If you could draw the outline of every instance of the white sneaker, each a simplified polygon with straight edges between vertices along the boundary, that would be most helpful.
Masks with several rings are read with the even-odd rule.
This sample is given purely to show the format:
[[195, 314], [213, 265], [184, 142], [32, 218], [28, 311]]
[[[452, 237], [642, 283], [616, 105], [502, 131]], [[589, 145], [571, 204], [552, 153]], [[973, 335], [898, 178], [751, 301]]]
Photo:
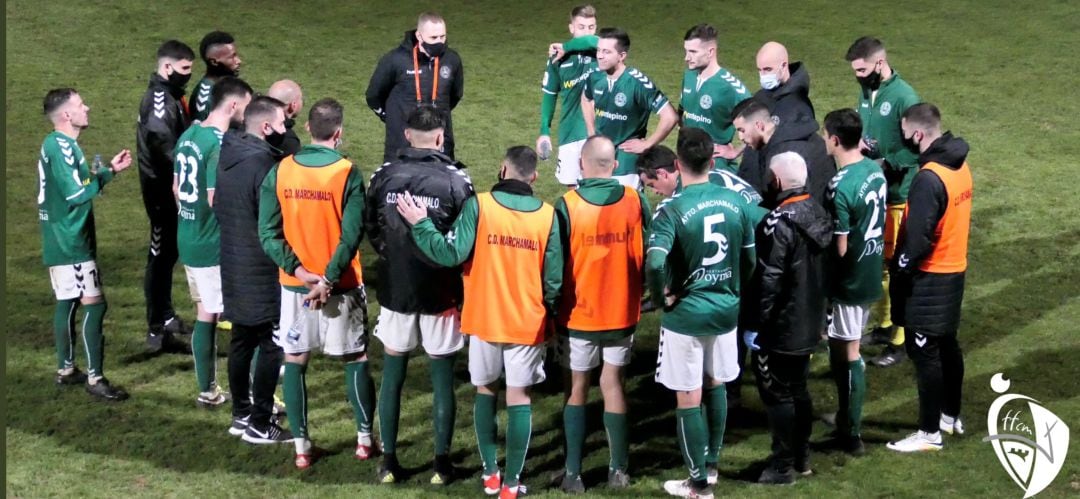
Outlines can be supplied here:
[[714, 496], [710, 487], [703, 491], [695, 491], [691, 485], [690, 479], [682, 480], [669, 480], [663, 483], [664, 489], [669, 495], [679, 497], [705, 499], [713, 499]]
[[961, 418], [955, 418], [942, 414], [939, 425], [941, 431], [951, 435], [955, 434], [960, 435], [964, 434], [964, 430]]
[[718, 481], [718, 469], [713, 467], [707, 467], [707, 482], [710, 486], [712, 485], [716, 485]]
[[942, 438], [940, 432], [927, 433], [920, 430], [911, 434], [903, 440], [888, 443], [886, 448], [900, 452], [916, 452], [937, 451], [943, 448]]
[[201, 392], [196, 401], [199, 406], [212, 409], [223, 405], [231, 400], [230, 395], [226, 392], [222, 391], [216, 384], [211, 386], [211, 390], [206, 392]]

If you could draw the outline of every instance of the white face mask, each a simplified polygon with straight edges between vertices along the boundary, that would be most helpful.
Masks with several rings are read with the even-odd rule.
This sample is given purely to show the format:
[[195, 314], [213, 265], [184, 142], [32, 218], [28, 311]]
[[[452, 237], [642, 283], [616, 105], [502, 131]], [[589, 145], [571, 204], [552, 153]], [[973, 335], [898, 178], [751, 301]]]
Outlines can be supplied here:
[[778, 75], [770, 73], [759, 76], [761, 87], [766, 90], [772, 90], [780, 86], [780, 80]]

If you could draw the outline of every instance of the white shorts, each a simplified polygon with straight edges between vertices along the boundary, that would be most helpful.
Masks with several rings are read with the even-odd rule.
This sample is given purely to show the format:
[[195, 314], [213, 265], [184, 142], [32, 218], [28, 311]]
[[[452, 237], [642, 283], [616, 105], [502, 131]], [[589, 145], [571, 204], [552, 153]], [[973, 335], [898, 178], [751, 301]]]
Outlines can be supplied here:
[[223, 300], [220, 273], [220, 266], [204, 267], [190, 267], [185, 265], [187, 280], [192, 301], [202, 304], [203, 310], [209, 313], [215, 314], [223, 312]]
[[571, 337], [567, 335], [558, 335], [556, 348], [561, 365], [574, 371], [584, 372], [595, 368], [600, 365], [601, 359], [604, 363], [618, 366], [626, 366], [630, 363], [633, 340], [633, 335], [613, 340], [593, 340]]
[[575, 142], [559, 145], [556, 172], [556, 177], [560, 184], [576, 186], [581, 178], [580, 159], [581, 153], [585, 140], [581, 140]]
[[612, 178], [616, 179], [621, 185], [630, 187], [634, 189], [640, 189], [640, 176], [636, 173], [631, 174], [623, 175], [614, 175]]
[[420, 344], [428, 355], [436, 356], [447, 355], [461, 350], [464, 346], [464, 338], [460, 330], [460, 313], [455, 307], [434, 315], [416, 313], [410, 314], [396, 312], [384, 307], [380, 311], [373, 334], [380, 339], [386, 348], [399, 352], [411, 352]]
[[102, 286], [101, 277], [94, 260], [89, 260], [82, 263], [53, 266], [48, 267], [51, 283], [57, 300], [67, 300], [78, 299], [82, 297], [96, 297], [102, 295]]
[[673, 391], [693, 391], [701, 388], [706, 377], [725, 383], [733, 380], [739, 375], [738, 356], [738, 335], [735, 329], [716, 336], [690, 336], [677, 333], [661, 328], [657, 368], [655, 380]]
[[544, 370], [544, 359], [547, 344], [543, 343], [532, 346], [501, 343], [488, 343], [473, 335], [469, 340], [468, 364], [471, 382], [475, 386], [486, 386], [498, 380], [500, 376], [505, 375], [505, 384], [510, 387], [527, 387], [543, 382], [546, 378]]
[[275, 331], [274, 339], [276, 344], [282, 347], [285, 353], [293, 355], [305, 353], [319, 349], [331, 357], [366, 352], [367, 302], [365, 288], [361, 287], [339, 295], [331, 295], [328, 301], [318, 310], [303, 308], [304, 294], [294, 292], [282, 287], [281, 300], [280, 329]]
[[829, 324], [828, 331], [828, 338], [847, 341], [857, 341], [861, 339], [863, 331], [869, 321], [870, 311], [870, 304], [858, 305], [853, 305], [834, 303], [832, 310], [832, 320]]

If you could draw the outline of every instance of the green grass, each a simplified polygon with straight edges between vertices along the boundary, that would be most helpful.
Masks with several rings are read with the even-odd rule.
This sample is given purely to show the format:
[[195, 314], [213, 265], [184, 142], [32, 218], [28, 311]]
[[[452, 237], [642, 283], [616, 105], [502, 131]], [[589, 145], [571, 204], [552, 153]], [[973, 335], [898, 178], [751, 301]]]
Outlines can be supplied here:
[[[49, 88], [75, 85], [91, 108], [91, 127], [79, 140], [88, 155], [134, 147], [135, 116], [158, 43], [175, 36], [193, 45], [210, 29], [228, 29], [238, 38], [246, 77], [258, 90], [285, 76], [300, 82], [309, 103], [331, 95], [346, 105], [345, 150], [370, 173], [381, 158], [382, 126], [363, 103], [363, 91], [379, 55], [399, 43], [421, 7], [398, 2], [306, 2], [302, 4], [189, 1], [172, 10], [157, 2], [36, 2], [13, 0], [7, 3], [6, 199], [7, 489], [8, 496], [365, 496], [478, 495], [472, 478], [436, 492], [423, 485], [431, 450], [428, 384], [423, 358], [414, 359], [403, 402], [401, 459], [417, 473], [407, 485], [390, 488], [373, 486], [375, 464], [352, 460], [353, 431], [339, 364], [316, 359], [310, 379], [313, 438], [338, 452], [304, 473], [292, 469], [290, 447], [251, 448], [225, 435], [229, 411], [206, 412], [195, 408], [192, 362], [185, 356], [143, 357], [144, 313], [141, 285], [147, 228], [134, 171], [123, 175], [96, 204], [100, 260], [109, 297], [107, 367], [110, 379], [130, 390], [134, 398], [122, 404], [97, 404], [81, 391], [53, 388], [52, 293], [40, 257], [40, 238], [34, 213], [35, 155], [49, 127], [41, 115], [41, 99]], [[781, 40], [810, 70], [817, 114], [855, 103], [856, 84], [842, 55], [854, 37], [870, 33], [885, 39], [892, 63], [924, 98], [940, 105], [948, 128], [970, 141], [976, 190], [967, 293], [960, 337], [966, 353], [965, 438], [948, 438], [944, 453], [904, 457], [888, 453], [880, 443], [913, 430], [917, 410], [911, 364], [870, 372], [865, 428], [870, 454], [856, 461], [837, 454], [815, 454], [816, 475], [782, 491], [749, 484], [753, 465], [769, 452], [762, 407], [749, 389], [750, 414], [730, 422], [718, 493], [739, 496], [1021, 496], [981, 437], [986, 435], [985, 414], [994, 396], [988, 379], [999, 371], [1014, 381], [1013, 390], [1035, 397], [1080, 432], [1080, 339], [1080, 287], [1074, 267], [1080, 256], [1079, 204], [1074, 178], [1080, 147], [1072, 62], [1059, 48], [1076, 45], [1080, 11], [1074, 2], [902, 2], [889, 7], [845, 2], [700, 2], [597, 1], [601, 24], [625, 27], [634, 41], [630, 60], [676, 100], [682, 69], [681, 36], [687, 27], [705, 20], [721, 28], [721, 62], [757, 89], [753, 57], [761, 42]], [[438, 5], [449, 21], [450, 44], [462, 54], [467, 74], [465, 97], [455, 115], [458, 152], [481, 191], [493, 181], [501, 152], [509, 145], [535, 143], [540, 79], [546, 43], [563, 39], [570, 3], [538, 6], [510, 2], [450, 0]], [[651, 380], [658, 322], [653, 314], [642, 320], [628, 386], [632, 419], [631, 468], [635, 486], [623, 496], [658, 495], [663, 480], [686, 476], [675, 443], [672, 396]], [[534, 396], [534, 435], [526, 469], [528, 483], [545, 495], [546, 474], [561, 467], [560, 397], [551, 382]], [[467, 475], [478, 473], [465, 362], [459, 361], [459, 406], [454, 458]], [[603, 480], [606, 452], [594, 390], [585, 468], [589, 484]], [[1063, 470], [1042, 497], [1074, 496], [1080, 492], [1080, 442], [1076, 441]], [[825, 360], [815, 357], [811, 387], [819, 411], [832, 411], [836, 403]], [[536, 189], [550, 202], [560, 193], [548, 161]], [[193, 316], [181, 271], [173, 294], [185, 318]], [[375, 341], [371, 352], [377, 374], [382, 352]], [[827, 430], [818, 424], [815, 440]]]

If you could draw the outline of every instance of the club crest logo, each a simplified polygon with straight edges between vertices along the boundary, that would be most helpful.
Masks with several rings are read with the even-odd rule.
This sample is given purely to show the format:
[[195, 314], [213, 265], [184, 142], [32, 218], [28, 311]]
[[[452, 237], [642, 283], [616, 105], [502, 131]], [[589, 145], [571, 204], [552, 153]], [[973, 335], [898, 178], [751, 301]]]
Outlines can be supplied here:
[[890, 102], [884, 102], [880, 108], [880, 114], [883, 116], [888, 116], [891, 111], [892, 106]]
[[1001, 395], [992, 403], [987, 416], [988, 435], [982, 441], [990, 442], [999, 460], [1009, 475], [1025, 492], [1024, 499], [1032, 497], [1046, 488], [1054, 479], [1062, 468], [1067, 452], [1069, 440], [1069, 429], [1060, 418], [1042, 406], [1040, 402], [1024, 395], [1006, 393], [1012, 383], [997, 372], [992, 378], [990, 383], [993, 390]]
[[627, 98], [625, 94], [620, 92], [615, 95], [614, 101], [617, 107], [622, 107], [626, 104]]
[[582, 57], [582, 62], [585, 64], [590, 64], [592, 61], [592, 57], [587, 55]]
[[450, 67], [446, 66], [442, 66], [444, 67], [441, 67], [439, 72], [442, 79], [449, 79], [451, 75], [451, 71]]
[[702, 109], [710, 109], [712, 105], [712, 98], [708, 95], [702, 95], [699, 100], [699, 104]]

